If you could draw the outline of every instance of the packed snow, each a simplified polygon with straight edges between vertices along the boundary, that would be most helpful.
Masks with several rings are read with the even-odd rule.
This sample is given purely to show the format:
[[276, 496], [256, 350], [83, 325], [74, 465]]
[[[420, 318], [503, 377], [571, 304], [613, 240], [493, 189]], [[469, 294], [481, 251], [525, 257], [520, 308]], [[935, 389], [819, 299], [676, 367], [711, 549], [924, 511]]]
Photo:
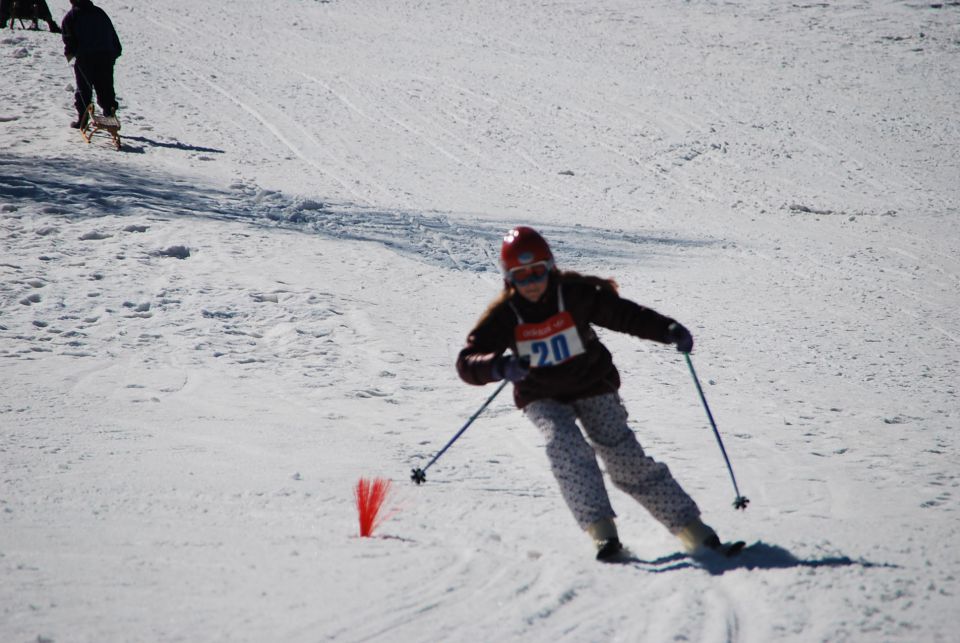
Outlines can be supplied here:
[[[71, 128], [73, 77], [58, 35], [18, 28], [0, 32], [0, 638], [8, 642], [201, 641], [561, 641], [584, 642], [955, 641], [960, 624], [960, 454], [960, 252], [960, 2], [812, 2], [449, 0], [103, 1], [125, 47], [116, 69], [123, 149], [115, 152], [104, 136], [87, 143]], [[747, 541], [743, 555], [729, 561], [697, 560], [628, 496], [611, 491], [629, 562], [601, 565], [558, 494], [537, 432], [502, 394], [414, 486], [409, 471], [427, 463], [495, 389], [463, 385], [452, 365], [468, 331], [502, 284], [496, 263], [502, 234], [515, 224], [533, 225], [552, 242], [560, 267], [618, 279], [622, 295], [683, 321], [697, 338], [692, 357], [749, 509], [736, 512], [732, 483], [683, 358], [672, 347], [601, 331], [621, 371], [632, 425], [649, 454], [667, 463], [723, 538]], [[387, 518], [371, 538], [360, 538], [353, 490], [360, 477], [390, 479]], [[59, 22], [68, 0], [47, 0]]]

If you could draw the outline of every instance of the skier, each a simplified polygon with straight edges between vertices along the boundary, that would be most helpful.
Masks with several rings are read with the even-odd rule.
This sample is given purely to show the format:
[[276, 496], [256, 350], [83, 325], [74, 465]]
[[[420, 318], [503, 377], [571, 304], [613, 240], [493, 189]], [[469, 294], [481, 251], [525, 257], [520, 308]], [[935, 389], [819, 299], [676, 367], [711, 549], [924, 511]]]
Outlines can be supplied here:
[[500, 253], [505, 287], [470, 332], [456, 362], [459, 375], [468, 384], [481, 385], [506, 379], [513, 383], [514, 402], [545, 437], [547, 457], [564, 499], [580, 527], [595, 541], [598, 560], [615, 559], [622, 551], [611, 506], [596, 456], [602, 459], [614, 485], [633, 497], [682, 542], [686, 550], [694, 555], [712, 550], [723, 552], [724, 546], [713, 529], [702, 522], [697, 505], [673, 478], [667, 466], [647, 456], [627, 423], [627, 412], [619, 396], [620, 378], [609, 351], [599, 340], [591, 324], [662, 343], [674, 344], [680, 352], [691, 352], [694, 341], [689, 331], [676, 321], [619, 296], [615, 281], [557, 269], [547, 241], [531, 227], [516, 227], [505, 236]]
[[74, 66], [76, 83], [75, 104], [78, 114], [78, 120], [71, 123], [71, 127], [81, 129], [85, 127], [88, 116], [87, 107], [91, 102], [94, 89], [97, 95], [97, 101], [105, 116], [114, 116], [118, 107], [114, 87], [114, 67], [116, 59], [122, 54], [122, 48], [118, 36], [108, 15], [89, 0], [70, 0], [72, 7], [65, 16], [61, 25], [65, 56], [69, 62], [76, 58]]

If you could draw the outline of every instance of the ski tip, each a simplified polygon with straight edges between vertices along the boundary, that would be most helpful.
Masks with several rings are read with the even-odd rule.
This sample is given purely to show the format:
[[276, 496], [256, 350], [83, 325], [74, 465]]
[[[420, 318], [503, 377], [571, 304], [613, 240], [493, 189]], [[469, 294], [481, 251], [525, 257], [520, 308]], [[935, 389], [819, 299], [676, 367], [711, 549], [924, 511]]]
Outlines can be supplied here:
[[736, 556], [740, 554], [745, 549], [746, 545], [745, 541], [734, 541], [736, 542], [724, 543], [721, 548], [721, 553], [728, 558]]
[[730, 558], [734, 557], [740, 554], [746, 546], [745, 541], [731, 541], [721, 542], [718, 540], [710, 544], [706, 544], [689, 554], [691, 558], [698, 559], [716, 559], [717, 557]]

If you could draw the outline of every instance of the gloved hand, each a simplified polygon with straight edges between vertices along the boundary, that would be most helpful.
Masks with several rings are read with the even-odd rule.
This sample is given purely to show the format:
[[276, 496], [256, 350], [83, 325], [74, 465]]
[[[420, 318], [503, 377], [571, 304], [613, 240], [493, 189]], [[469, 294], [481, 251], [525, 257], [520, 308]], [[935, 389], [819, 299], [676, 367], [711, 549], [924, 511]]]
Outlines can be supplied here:
[[502, 355], [496, 359], [493, 365], [493, 374], [499, 380], [506, 379], [513, 383], [523, 380], [529, 373], [529, 358], [519, 358], [514, 355]]
[[684, 353], [691, 353], [693, 346], [693, 338], [691, 334], [683, 325], [678, 322], [672, 322], [668, 328], [667, 335], [669, 342], [676, 345], [678, 351]]

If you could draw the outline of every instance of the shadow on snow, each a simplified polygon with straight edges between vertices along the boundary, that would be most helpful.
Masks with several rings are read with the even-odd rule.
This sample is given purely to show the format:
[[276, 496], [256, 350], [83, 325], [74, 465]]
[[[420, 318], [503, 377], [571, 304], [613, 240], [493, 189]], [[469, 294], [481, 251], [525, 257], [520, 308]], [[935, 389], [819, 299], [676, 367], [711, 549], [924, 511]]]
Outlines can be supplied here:
[[627, 558], [622, 562], [634, 565], [645, 570], [657, 573], [687, 569], [702, 569], [713, 575], [721, 575], [729, 571], [740, 570], [806, 568], [860, 567], [865, 568], [897, 568], [895, 564], [877, 563], [845, 556], [830, 556], [822, 558], [808, 559], [798, 558], [784, 548], [758, 541], [742, 550], [740, 554], [731, 558], [711, 555], [700, 557], [692, 557], [686, 554], [678, 553], [652, 560], [645, 560], [634, 557]]
[[[124, 151], [140, 152], [144, 153], [143, 147], [139, 148], [127, 150], [128, 142], [133, 141], [154, 147], [182, 150], [183, 151], [202, 152], [220, 154], [224, 154], [225, 150], [214, 148], [190, 145], [178, 141], [172, 142], [164, 142], [158, 141], [142, 136], [123, 136], [122, 141], [124, 144]], [[130, 146], [132, 149], [136, 146]]]
[[[14, 206], [4, 208], [7, 213], [29, 206], [44, 214], [74, 218], [144, 214], [173, 217], [189, 216], [236, 221], [254, 225], [300, 231], [329, 238], [377, 243], [418, 260], [452, 269], [475, 272], [497, 271], [500, 241], [507, 225], [499, 221], [487, 221], [442, 213], [379, 208], [348, 203], [333, 203], [286, 195], [241, 183], [225, 190], [199, 184], [193, 177], [178, 177], [113, 162], [91, 171], [91, 164], [67, 157], [34, 159], [1, 156], [0, 161], [0, 201]], [[561, 265], [575, 265], [577, 256], [588, 256], [593, 261], [640, 261], [656, 255], [675, 255], [677, 248], [706, 246], [716, 242], [661, 235], [608, 230], [577, 225], [571, 226], [542, 225], [538, 227], [549, 238]], [[220, 150], [183, 146], [183, 149], [216, 152]]]

